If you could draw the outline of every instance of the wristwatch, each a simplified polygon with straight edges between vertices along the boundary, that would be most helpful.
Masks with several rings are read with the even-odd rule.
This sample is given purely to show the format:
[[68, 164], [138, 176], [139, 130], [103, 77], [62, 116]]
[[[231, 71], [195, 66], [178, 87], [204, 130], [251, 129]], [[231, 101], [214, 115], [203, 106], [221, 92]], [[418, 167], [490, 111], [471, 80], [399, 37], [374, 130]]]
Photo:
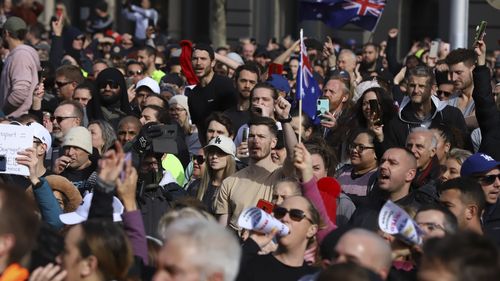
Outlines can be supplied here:
[[278, 118], [277, 121], [283, 124], [284, 123], [290, 123], [292, 120], [292, 118], [289, 114], [288, 118], [282, 119]]

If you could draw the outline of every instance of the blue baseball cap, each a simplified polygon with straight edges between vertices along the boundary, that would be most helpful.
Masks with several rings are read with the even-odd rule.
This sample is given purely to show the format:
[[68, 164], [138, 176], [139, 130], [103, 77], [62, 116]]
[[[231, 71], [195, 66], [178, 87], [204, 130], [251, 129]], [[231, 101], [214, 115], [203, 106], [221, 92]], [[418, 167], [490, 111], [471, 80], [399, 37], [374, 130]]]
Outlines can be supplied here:
[[482, 153], [476, 153], [471, 156], [465, 160], [461, 167], [461, 171], [460, 172], [461, 176], [470, 176], [476, 174], [486, 173], [491, 170], [495, 168], [500, 166], [500, 162], [495, 160], [490, 156], [486, 154]]
[[276, 74], [272, 74], [266, 81], [266, 83], [267, 83], [279, 91], [282, 91], [288, 94], [291, 90], [287, 79], [281, 75]]

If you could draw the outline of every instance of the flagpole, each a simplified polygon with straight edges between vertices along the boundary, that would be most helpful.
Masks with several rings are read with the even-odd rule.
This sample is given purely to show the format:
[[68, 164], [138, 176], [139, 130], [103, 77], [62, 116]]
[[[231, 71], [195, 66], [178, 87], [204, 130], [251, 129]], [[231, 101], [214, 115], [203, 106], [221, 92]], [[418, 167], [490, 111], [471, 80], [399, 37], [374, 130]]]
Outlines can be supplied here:
[[304, 92], [303, 91], [303, 76], [304, 76], [302, 52], [303, 42], [303, 30], [301, 27], [300, 32], [300, 63], [299, 67], [301, 68], [301, 74], [299, 78], [300, 86], [300, 90], [299, 88], [300, 93], [299, 106], [299, 124], [298, 143], [301, 143], [302, 127], [303, 122], [302, 121], [302, 100]]

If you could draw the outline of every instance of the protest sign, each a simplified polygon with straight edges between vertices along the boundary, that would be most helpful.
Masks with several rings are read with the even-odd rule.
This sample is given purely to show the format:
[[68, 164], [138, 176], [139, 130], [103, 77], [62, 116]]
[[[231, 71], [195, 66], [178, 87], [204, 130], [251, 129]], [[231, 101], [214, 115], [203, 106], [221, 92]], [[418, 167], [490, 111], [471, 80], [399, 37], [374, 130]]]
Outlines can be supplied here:
[[29, 175], [29, 170], [26, 166], [17, 164], [16, 159], [18, 156], [18, 152], [33, 146], [33, 129], [27, 126], [23, 126], [0, 124], [0, 162], [5, 162], [0, 164], [0, 173], [9, 174], [13, 174], [27, 176]]

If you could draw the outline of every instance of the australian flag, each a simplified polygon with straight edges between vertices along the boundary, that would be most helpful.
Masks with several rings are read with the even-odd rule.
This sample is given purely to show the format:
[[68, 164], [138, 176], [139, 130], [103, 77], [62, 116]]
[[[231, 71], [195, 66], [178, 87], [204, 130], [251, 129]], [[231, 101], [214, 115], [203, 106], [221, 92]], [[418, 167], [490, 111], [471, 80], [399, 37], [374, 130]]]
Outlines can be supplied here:
[[352, 23], [359, 26], [364, 29], [370, 31], [374, 30], [386, 4], [386, 0], [300, 0], [300, 8], [301, 20], [320, 20], [332, 28], [340, 28], [348, 23]]
[[313, 76], [313, 70], [307, 55], [307, 50], [303, 38], [302, 30], [301, 29], [300, 40], [300, 48], [299, 67], [297, 75], [296, 91], [297, 95], [297, 100], [302, 100], [302, 111], [306, 113], [313, 121], [315, 124], [319, 124], [320, 119], [317, 115], [317, 100], [321, 95], [321, 91], [317, 82]]

